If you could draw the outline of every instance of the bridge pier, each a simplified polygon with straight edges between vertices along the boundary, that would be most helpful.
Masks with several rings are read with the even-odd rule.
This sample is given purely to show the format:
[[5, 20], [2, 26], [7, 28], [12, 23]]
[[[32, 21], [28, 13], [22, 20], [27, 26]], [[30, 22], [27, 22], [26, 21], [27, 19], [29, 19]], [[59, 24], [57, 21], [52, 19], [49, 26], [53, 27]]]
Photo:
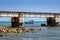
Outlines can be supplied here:
[[17, 27], [24, 26], [24, 14], [23, 13], [19, 13], [18, 16], [19, 17], [11, 17], [11, 27]]
[[48, 17], [47, 20], [47, 26], [58, 26], [58, 22], [55, 21], [57, 21], [56, 18], [57, 17]]
[[23, 26], [24, 28], [24, 15], [25, 14], [21, 13], [19, 15], [19, 26]]
[[11, 20], [11, 27], [19, 27], [19, 17], [12, 17]]

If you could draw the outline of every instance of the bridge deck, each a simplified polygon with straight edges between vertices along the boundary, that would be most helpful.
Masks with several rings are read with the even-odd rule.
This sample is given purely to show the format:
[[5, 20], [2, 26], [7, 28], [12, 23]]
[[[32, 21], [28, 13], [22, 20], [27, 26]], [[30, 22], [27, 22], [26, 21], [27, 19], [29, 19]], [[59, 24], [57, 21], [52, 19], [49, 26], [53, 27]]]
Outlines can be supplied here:
[[30, 17], [34, 18], [35, 17], [39, 18], [42, 17], [52, 17], [57, 16], [55, 17], [60, 17], [60, 13], [53, 13], [41, 12], [21, 12], [9, 11], [0, 11], [0, 17], [22, 17], [20, 16], [24, 15], [24, 17], [29, 18]]

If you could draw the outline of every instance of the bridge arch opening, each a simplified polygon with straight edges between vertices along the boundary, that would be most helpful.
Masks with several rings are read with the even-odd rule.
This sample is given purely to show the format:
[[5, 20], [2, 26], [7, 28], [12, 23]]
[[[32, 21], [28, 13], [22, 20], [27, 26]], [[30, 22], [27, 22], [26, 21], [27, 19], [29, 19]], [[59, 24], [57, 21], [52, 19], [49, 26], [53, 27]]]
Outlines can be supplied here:
[[24, 18], [24, 25], [25, 27], [29, 27], [30, 24], [30, 27], [41, 27], [43, 25], [41, 24], [47, 25], [47, 18]]

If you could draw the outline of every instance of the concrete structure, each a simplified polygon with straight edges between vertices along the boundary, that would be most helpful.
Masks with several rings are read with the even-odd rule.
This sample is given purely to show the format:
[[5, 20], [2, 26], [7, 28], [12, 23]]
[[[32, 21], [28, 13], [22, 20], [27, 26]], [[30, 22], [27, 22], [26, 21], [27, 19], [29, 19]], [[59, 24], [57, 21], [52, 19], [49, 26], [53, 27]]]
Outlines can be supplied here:
[[[55, 23], [56, 25], [58, 24], [58, 18], [60, 18], [60, 13], [46, 13], [46, 12], [15, 12], [15, 11], [0, 11], [0, 17], [11, 17], [11, 23], [13, 24], [11, 26], [14, 26], [15, 25], [15, 28], [16, 26], [24, 26], [23, 22], [24, 23], [24, 18], [46, 18], [50, 20], [53, 22], [52, 24], [53, 24], [52, 26], [55, 26]], [[48, 26], [51, 26], [51, 25], [48, 24], [52, 22], [47, 22], [47, 24]], [[50, 17], [51, 19], [49, 19]], [[53, 20], [54, 20], [54, 21]], [[57, 23], [57, 24], [56, 23]], [[17, 25], [18, 24], [18, 25]]]

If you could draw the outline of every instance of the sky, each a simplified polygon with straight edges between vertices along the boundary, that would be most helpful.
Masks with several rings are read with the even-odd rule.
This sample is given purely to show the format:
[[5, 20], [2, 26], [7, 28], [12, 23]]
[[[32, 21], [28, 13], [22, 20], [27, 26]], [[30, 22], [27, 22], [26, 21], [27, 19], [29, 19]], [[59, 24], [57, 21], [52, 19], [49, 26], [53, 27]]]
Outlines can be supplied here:
[[0, 0], [0, 10], [11, 11], [22, 11], [35, 12], [60, 12], [60, 0]]
[[[60, 12], [60, 0], [0, 0], [0, 11], [16, 11], [29, 12]], [[0, 17], [0, 19], [1, 19], [1, 18]], [[7, 19], [6, 18], [6, 20], [7, 20]]]

